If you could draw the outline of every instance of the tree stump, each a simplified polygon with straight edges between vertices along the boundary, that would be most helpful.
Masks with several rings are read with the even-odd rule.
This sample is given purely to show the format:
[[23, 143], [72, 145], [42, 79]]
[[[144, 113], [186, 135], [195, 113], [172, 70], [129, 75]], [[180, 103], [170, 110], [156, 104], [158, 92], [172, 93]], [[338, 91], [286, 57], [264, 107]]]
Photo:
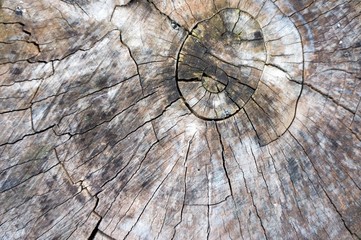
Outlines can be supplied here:
[[361, 239], [361, 11], [361, 1], [261, 0], [65, 0], [60, 1], [0, 0], [0, 239]]

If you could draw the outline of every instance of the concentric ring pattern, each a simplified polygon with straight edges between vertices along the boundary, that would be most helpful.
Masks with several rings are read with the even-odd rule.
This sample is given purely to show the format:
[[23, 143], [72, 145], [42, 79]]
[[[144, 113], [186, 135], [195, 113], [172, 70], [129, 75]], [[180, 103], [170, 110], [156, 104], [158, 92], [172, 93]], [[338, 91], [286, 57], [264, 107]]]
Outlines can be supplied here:
[[0, 239], [338, 239], [359, 239], [361, 235], [361, 110], [360, 55], [361, 6], [358, 1], [238, 0], [65, 0], [61, 1], [1, 0], [0, 6], [0, 165]]
[[182, 46], [179, 56], [177, 70], [177, 79], [180, 92], [191, 111], [197, 116], [206, 120], [220, 120], [231, 116], [238, 112], [252, 96], [257, 87], [263, 71], [266, 59], [265, 45], [261, 29], [257, 21], [250, 15], [237, 9], [224, 9], [209, 19], [198, 23], [186, 39]]
[[302, 90], [303, 59], [302, 48], [300, 36], [295, 27], [274, 4], [266, 2], [266, 7], [261, 9], [257, 14], [255, 12], [247, 13], [245, 9], [227, 8], [220, 11], [208, 19], [197, 22], [182, 44], [177, 61], [177, 72], [176, 77], [179, 91], [185, 103], [192, 113], [203, 120], [220, 120], [228, 118], [239, 112], [247, 116], [258, 135], [261, 144], [265, 144], [277, 138], [284, 133], [293, 120], [298, 99]]

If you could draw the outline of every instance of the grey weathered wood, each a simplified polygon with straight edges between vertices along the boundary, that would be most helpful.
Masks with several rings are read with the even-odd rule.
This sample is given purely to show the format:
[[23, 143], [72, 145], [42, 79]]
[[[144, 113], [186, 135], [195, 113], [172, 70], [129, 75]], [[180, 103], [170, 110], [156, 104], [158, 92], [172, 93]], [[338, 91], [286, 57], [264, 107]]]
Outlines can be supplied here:
[[361, 239], [361, 38], [361, 5], [359, 1], [238, 0], [66, 0], [60, 1], [0, 0], [0, 239], [255, 239]]

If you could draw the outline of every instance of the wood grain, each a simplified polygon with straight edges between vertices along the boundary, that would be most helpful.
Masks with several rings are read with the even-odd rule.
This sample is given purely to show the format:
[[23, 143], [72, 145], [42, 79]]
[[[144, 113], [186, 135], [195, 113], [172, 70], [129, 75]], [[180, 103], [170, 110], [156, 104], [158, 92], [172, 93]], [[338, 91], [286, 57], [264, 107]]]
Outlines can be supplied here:
[[361, 5], [359, 1], [235, 0], [68, 0], [59, 1], [0, 0], [0, 239], [361, 239]]

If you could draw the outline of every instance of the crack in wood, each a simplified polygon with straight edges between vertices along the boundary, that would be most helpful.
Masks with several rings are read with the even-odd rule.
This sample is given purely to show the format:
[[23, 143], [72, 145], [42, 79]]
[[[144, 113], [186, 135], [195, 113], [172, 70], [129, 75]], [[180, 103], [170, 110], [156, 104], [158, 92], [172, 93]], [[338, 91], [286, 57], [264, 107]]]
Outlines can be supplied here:
[[203, 239], [224, 238], [235, 239], [312, 238], [325, 239], [360, 238], [359, 224], [361, 187], [359, 174], [360, 144], [360, 60], [359, 21], [361, 4], [351, 0], [324, 3], [312, 0], [302, 2], [278, 0], [236, 1], [205, 1], [187, 0], [177, 1], [129, 0], [97, 2], [92, 0], [64, 0], [53, 2], [24, 0], [15, 4], [8, 0], [3, 0], [0, 5], [0, 122], [2, 126], [0, 148], [0, 238], [99, 239], [141, 238], [174, 239], [183, 238]]

